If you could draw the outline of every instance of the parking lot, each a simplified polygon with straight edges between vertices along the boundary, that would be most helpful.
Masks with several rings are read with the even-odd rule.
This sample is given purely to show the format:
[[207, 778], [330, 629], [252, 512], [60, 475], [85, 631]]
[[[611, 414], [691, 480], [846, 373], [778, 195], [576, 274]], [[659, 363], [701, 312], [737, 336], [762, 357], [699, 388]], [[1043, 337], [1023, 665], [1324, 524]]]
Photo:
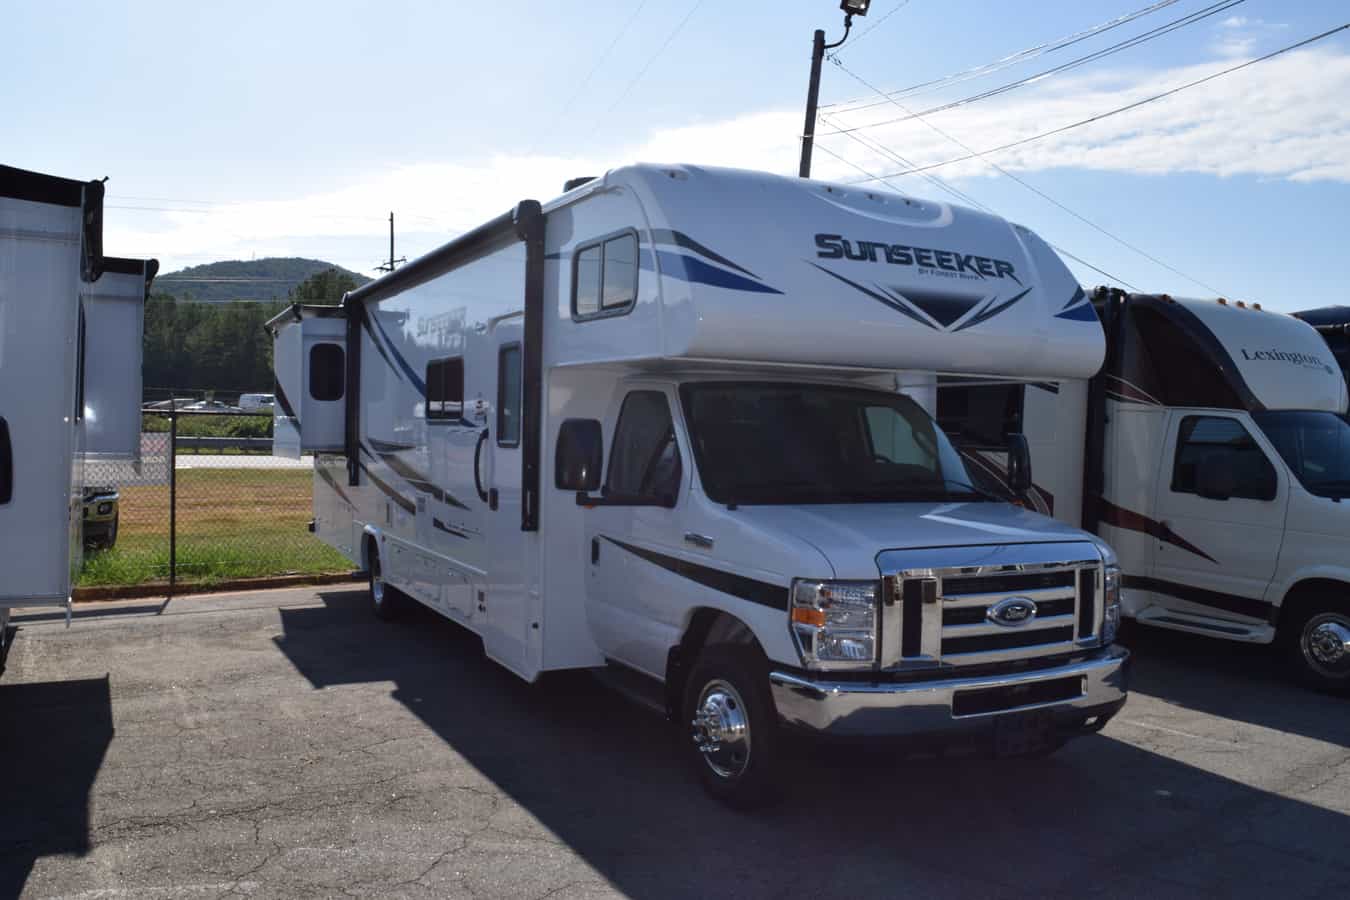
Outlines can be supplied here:
[[476, 638], [426, 612], [387, 626], [372, 619], [362, 590], [343, 587], [79, 607], [72, 629], [51, 611], [24, 613], [0, 686], [0, 762], [6, 779], [0, 821], [0, 896], [123, 897], [396, 895], [500, 897], [669, 896], [1349, 896], [1350, 892], [1350, 701], [1307, 693], [1283, 681], [1266, 651], [1170, 635], [1130, 633], [1138, 661], [1133, 698], [1102, 735], [1079, 740], [1048, 761], [908, 758], [844, 747], [814, 750], [794, 761], [788, 802], [764, 815], [732, 814], [704, 798], [663, 723], [582, 675], [552, 676], [531, 687], [482, 657]]

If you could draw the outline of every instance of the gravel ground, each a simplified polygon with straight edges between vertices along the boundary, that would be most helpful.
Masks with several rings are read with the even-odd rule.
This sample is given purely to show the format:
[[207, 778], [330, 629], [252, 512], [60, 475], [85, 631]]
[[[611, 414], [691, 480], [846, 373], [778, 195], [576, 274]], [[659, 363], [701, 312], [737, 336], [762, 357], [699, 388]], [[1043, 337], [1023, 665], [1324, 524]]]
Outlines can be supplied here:
[[1101, 735], [1079, 740], [1049, 760], [923, 759], [838, 746], [801, 755], [787, 803], [763, 815], [732, 814], [703, 797], [662, 722], [580, 674], [549, 677], [530, 687], [483, 658], [476, 639], [428, 613], [416, 612], [389, 626], [372, 620], [360, 590], [278, 591], [82, 607], [69, 631], [50, 609], [24, 613], [0, 687], [0, 759], [7, 777], [0, 814], [0, 896], [76, 898], [384, 895], [418, 897], [963, 896], [1350, 897], [1350, 701], [1308, 693], [1285, 682], [1264, 650], [1174, 635], [1132, 631], [1137, 681], [1130, 703]]

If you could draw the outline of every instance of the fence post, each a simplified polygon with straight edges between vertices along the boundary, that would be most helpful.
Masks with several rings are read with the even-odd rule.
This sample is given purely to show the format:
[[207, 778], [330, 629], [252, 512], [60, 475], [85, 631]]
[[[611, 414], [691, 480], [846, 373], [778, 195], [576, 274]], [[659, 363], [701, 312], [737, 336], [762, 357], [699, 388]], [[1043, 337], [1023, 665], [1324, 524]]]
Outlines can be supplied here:
[[176, 411], [171, 408], [169, 417], [170, 421], [168, 465], [169, 469], [169, 498], [170, 508], [169, 522], [170, 526], [169, 577], [168, 599], [172, 599], [176, 583], [176, 460], [177, 426], [178, 421]]

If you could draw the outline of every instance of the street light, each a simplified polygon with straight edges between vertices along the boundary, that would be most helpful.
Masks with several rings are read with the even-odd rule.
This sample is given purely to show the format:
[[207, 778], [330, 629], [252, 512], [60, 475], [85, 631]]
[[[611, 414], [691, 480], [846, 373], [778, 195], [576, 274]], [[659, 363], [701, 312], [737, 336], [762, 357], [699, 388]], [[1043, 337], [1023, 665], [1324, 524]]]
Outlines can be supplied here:
[[844, 34], [839, 41], [829, 44], [825, 44], [825, 34], [823, 30], [816, 30], [813, 39], [813, 52], [799, 170], [799, 177], [809, 178], [816, 120], [821, 67], [825, 51], [842, 45], [848, 36], [853, 16], [866, 16], [871, 0], [842, 0], [840, 7], [845, 14]]

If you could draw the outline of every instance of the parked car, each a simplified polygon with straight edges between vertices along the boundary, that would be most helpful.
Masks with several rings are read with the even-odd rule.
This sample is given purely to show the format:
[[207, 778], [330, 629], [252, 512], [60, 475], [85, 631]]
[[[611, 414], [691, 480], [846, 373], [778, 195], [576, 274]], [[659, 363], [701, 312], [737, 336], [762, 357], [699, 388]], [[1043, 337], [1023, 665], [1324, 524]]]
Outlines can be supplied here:
[[249, 412], [272, 413], [275, 403], [275, 398], [274, 394], [253, 393], [240, 395], [238, 406], [242, 411]]
[[145, 411], [168, 411], [172, 409], [182, 409], [196, 402], [195, 398], [187, 397], [146, 403], [141, 407]]
[[182, 411], [189, 412], [232, 413], [237, 413], [242, 411], [239, 407], [230, 405], [220, 401], [210, 400], [205, 400], [196, 402], [181, 408]]
[[111, 549], [115, 544], [119, 526], [119, 492], [113, 487], [86, 487], [83, 494], [83, 540], [86, 551]]

